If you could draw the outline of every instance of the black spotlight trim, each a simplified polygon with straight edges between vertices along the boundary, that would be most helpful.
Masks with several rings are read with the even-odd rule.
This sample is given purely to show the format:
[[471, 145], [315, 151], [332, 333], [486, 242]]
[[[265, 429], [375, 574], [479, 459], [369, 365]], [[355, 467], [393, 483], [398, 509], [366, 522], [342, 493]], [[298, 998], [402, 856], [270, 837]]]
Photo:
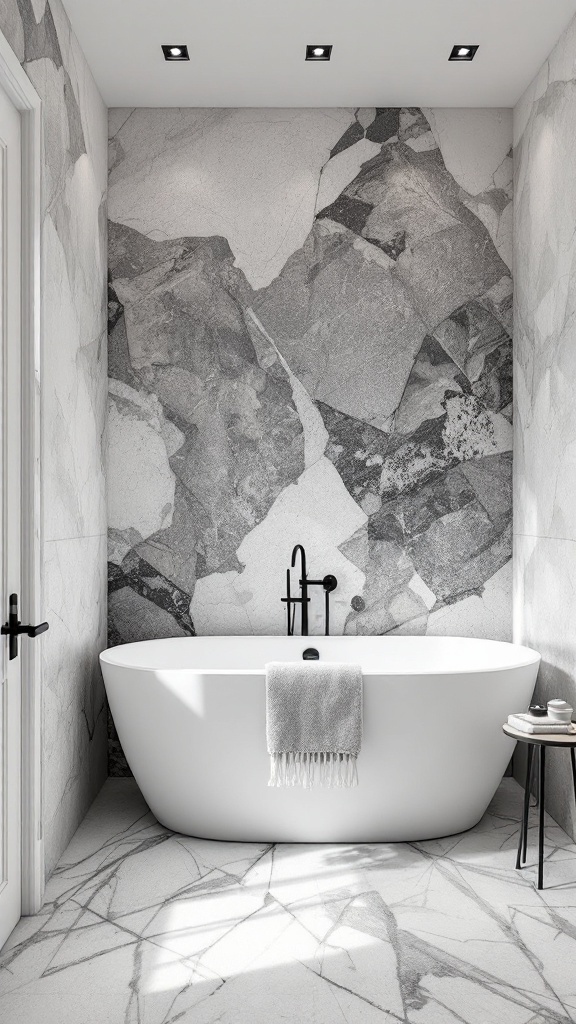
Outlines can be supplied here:
[[[331, 60], [332, 44], [311, 44], [306, 46], [306, 54], [305, 61], [327, 61]], [[321, 53], [317, 53], [314, 51], [322, 51]]]
[[[166, 61], [189, 61], [190, 59], [187, 45], [183, 44], [162, 44], [161, 47]], [[173, 50], [181, 51], [178, 53], [172, 53]]]
[[[479, 48], [479, 45], [459, 44], [453, 47], [448, 61], [472, 61], [474, 58]], [[465, 53], [460, 51], [466, 51]]]

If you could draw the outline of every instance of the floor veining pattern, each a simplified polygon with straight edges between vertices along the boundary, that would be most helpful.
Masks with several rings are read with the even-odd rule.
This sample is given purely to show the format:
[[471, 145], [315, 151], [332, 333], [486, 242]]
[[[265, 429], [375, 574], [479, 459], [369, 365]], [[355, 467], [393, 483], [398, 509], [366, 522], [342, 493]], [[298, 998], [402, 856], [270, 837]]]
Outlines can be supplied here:
[[522, 791], [512, 779], [505, 779], [483, 820], [470, 832], [441, 840], [407, 844], [345, 845], [268, 845], [216, 842], [176, 835], [159, 825], [147, 809], [132, 779], [109, 779], [49, 881], [42, 913], [21, 921], [0, 957], [0, 1020], [5, 1024], [176, 1024], [280, 1024], [377, 1024], [400, 1021], [412, 1024], [544, 1024], [576, 1019], [576, 847], [551, 819], [547, 820], [546, 890], [539, 893], [534, 889], [536, 817], [532, 809], [528, 866], [522, 873], [513, 869]]

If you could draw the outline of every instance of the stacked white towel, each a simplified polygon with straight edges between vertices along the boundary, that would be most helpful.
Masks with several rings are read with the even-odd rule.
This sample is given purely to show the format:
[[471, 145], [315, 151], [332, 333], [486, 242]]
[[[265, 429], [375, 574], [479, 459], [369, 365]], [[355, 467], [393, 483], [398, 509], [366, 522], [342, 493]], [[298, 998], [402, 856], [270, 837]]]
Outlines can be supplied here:
[[513, 714], [508, 717], [508, 725], [518, 730], [528, 734], [569, 734], [576, 733], [576, 724], [569, 722], [564, 723], [562, 722], [554, 721], [547, 716], [538, 716], [527, 713], [522, 713], [518, 714]]

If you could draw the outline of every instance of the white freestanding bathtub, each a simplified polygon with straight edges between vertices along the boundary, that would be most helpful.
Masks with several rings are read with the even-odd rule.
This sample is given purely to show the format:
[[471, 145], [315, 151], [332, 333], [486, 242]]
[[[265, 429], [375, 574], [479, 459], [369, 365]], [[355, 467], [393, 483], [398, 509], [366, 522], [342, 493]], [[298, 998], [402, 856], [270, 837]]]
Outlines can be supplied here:
[[[258, 636], [161, 639], [119, 646], [101, 653], [102, 669], [113, 718], [130, 767], [153, 813], [166, 827], [185, 834], [221, 840], [272, 842], [385, 842], [423, 840], [471, 829], [484, 813], [502, 777], [515, 745], [500, 728], [510, 713], [526, 709], [532, 694], [541, 657], [529, 648], [495, 641], [440, 637], [280, 637]], [[358, 762], [359, 786], [351, 789], [280, 789], [268, 787], [269, 769], [265, 732], [265, 664], [269, 661], [300, 661], [306, 647], [317, 647], [321, 660], [360, 663], [364, 678], [364, 738]]]

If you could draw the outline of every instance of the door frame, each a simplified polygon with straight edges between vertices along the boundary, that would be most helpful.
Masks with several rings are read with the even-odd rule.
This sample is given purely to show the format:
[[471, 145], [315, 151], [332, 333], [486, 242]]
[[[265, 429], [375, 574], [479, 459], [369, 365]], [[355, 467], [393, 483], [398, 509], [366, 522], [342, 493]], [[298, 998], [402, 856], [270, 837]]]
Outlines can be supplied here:
[[[21, 428], [22, 484], [21, 488], [22, 552], [21, 611], [22, 621], [42, 622], [41, 554], [42, 548], [41, 402], [42, 357], [41, 336], [41, 180], [42, 102], [4, 35], [0, 31], [0, 83], [12, 103], [21, 113], [22, 137], [22, 340], [22, 421]], [[22, 662], [22, 758], [21, 773], [22, 915], [36, 914], [42, 904], [45, 882], [44, 848], [42, 826], [42, 661], [39, 644], [23, 642], [20, 649]], [[0, 609], [0, 615], [5, 617], [6, 609]]]

